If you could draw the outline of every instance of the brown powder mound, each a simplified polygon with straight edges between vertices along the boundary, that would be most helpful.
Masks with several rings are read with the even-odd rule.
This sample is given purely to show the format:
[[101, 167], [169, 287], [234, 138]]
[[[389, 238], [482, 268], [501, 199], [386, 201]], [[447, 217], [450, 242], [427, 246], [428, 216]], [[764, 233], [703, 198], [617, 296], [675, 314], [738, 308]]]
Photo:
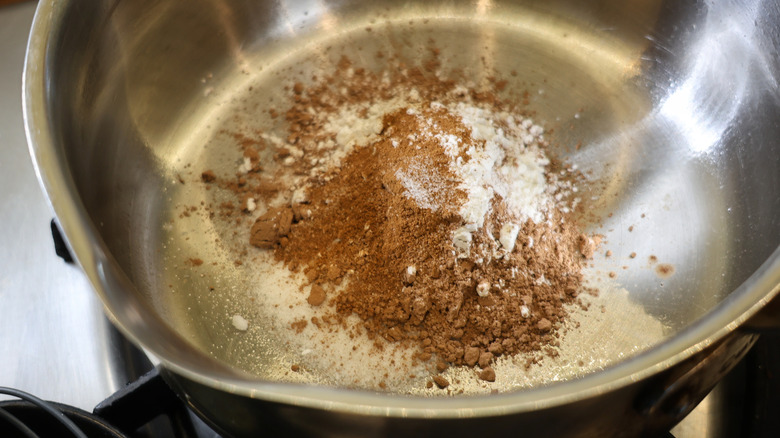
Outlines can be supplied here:
[[[309, 282], [318, 288], [315, 301], [320, 305], [327, 289], [334, 323], [341, 326], [343, 318], [356, 313], [369, 337], [381, 348], [382, 340], [415, 349], [419, 360], [473, 366], [484, 368], [480, 378], [491, 382], [496, 378], [489, 366], [496, 356], [538, 351], [555, 343], [554, 332], [566, 316], [564, 305], [575, 301], [581, 286], [583, 254], [584, 235], [558, 211], [550, 211], [549, 221], [539, 225], [527, 220], [521, 227], [513, 253], [500, 253], [497, 243], [501, 226], [512, 219], [498, 195], [484, 227], [473, 234], [472, 250], [468, 258], [457, 258], [452, 235], [463, 224], [457, 211], [466, 196], [456, 186], [441, 144], [421, 136], [413, 144], [402, 140], [421, 131], [418, 119], [404, 109], [385, 116], [381, 138], [369, 146], [355, 148], [338, 166], [315, 181], [307, 193], [307, 204], [274, 210], [260, 217], [252, 228], [252, 243], [262, 248], [273, 248], [276, 258], [293, 271], [304, 271]], [[428, 209], [406, 196], [397, 172], [421, 172], [431, 189]], [[425, 117], [434, 121], [442, 132], [455, 135], [463, 142], [470, 142], [470, 128], [444, 110], [426, 110]], [[307, 211], [290, 217], [289, 211]]]
[[[243, 152], [243, 162], [233, 175], [206, 170], [199, 175], [207, 190], [216, 187], [234, 194], [233, 202], [204, 206], [210, 217], [218, 216], [234, 227], [247, 227], [245, 220], [257, 207], [269, 209], [251, 224], [249, 243], [273, 254], [291, 271], [304, 273], [309, 291], [306, 304], [318, 308], [318, 317], [294, 320], [289, 330], [301, 334], [306, 327], [323, 331], [346, 330], [345, 318], [356, 314], [361, 322], [357, 331], [364, 331], [379, 350], [388, 344], [413, 350], [417, 361], [429, 361], [431, 372], [442, 372], [452, 365], [482, 368], [476, 376], [489, 383], [497, 379], [491, 365], [499, 356], [533, 353], [528, 363], [543, 354], [555, 355], [556, 332], [567, 316], [566, 309], [583, 289], [581, 267], [599, 245], [598, 237], [581, 234], [567, 209], [549, 208], [546, 221], [539, 224], [513, 216], [500, 196], [494, 197], [483, 227], [472, 233], [468, 256], [453, 244], [453, 232], [465, 224], [458, 213], [466, 197], [450, 167], [453, 157], [445, 155], [442, 143], [420, 133], [448, 135], [479, 150], [485, 145], [471, 138], [471, 129], [441, 106], [431, 108], [431, 102], [463, 102], [520, 116], [529, 114], [518, 105], [528, 105], [528, 98], [501, 100], [490, 90], [467, 89], [437, 73], [438, 62], [435, 56], [421, 68], [402, 63], [381, 73], [353, 67], [344, 57], [334, 72], [308, 84], [297, 82], [289, 88], [290, 107], [266, 109], [272, 119], [283, 116], [288, 131], [277, 140], [257, 130], [219, 133], [230, 137]], [[385, 114], [378, 140], [355, 149], [341, 160], [332, 159], [339, 146], [336, 134], [325, 127], [326, 120], [343, 110], [363, 108], [352, 121], [368, 118], [367, 104], [387, 101], [414, 90], [413, 106]], [[513, 250], [507, 253], [499, 231], [508, 223], [521, 226]], [[554, 184], [564, 172], [554, 158], [547, 168], [547, 182]], [[451, 382], [437, 375], [426, 385], [446, 388]], [[457, 157], [466, 163], [471, 157], [458, 147]], [[502, 89], [501, 81], [494, 81], [495, 91]], [[352, 123], [340, 121], [347, 131]], [[566, 207], [583, 210], [574, 203]]]

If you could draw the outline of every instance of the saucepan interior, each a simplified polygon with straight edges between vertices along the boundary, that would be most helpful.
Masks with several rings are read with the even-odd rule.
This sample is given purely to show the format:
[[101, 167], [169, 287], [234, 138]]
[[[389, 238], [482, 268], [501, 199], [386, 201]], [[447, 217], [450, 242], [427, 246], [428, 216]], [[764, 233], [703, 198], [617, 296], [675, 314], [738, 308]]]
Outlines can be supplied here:
[[[424, 62], [435, 47], [444, 72], [459, 72], [477, 87], [497, 75], [507, 80], [506, 92], [527, 90], [534, 119], [550, 130], [557, 155], [600, 182], [587, 232], [603, 234], [611, 256], [597, 255], [590, 270], [615, 273], [567, 335], [573, 340], [562, 362], [544, 361], [532, 377], [518, 376], [515, 387], [528, 389], [598, 373], [693, 330], [689, 342], [654, 356], [667, 359], [714, 333], [701, 328], [715, 308], [729, 323], [754, 306], [748, 292], [766, 299], [778, 277], [780, 150], [777, 9], [768, 2], [682, 4], [659, 1], [447, 2], [408, 3], [347, 1], [233, 2], [201, 0], [130, 2], [43, 2], [36, 20], [38, 29], [48, 23], [50, 33], [32, 37], [25, 92], [37, 87], [43, 102], [27, 102], [28, 119], [45, 127], [28, 126], [39, 171], [75, 253], [120, 328], [174, 369], [212, 382], [227, 381], [263, 397], [285, 391], [274, 384], [297, 353], [268, 335], [276, 317], [252, 303], [265, 284], [249, 266], [234, 266], [234, 249], [224, 244], [234, 233], [206, 216], [186, 213], [189, 208], [221, 202], [224, 195], [199, 183], [200, 171], [230, 172], [243, 158], [233, 139], [219, 134], [241, 120], [268, 132], [283, 126], [261, 109], [286, 101], [292, 82], [333, 70], [344, 55], [356, 66], [376, 71], [390, 64], [376, 53], [392, 54], [411, 65]], [[252, 323], [246, 332], [236, 330], [230, 319], [239, 313]], [[658, 263], [673, 267], [673, 274], [657, 269]], [[761, 283], [764, 295], [750, 288]], [[206, 262], [194, 269], [192, 259]]]

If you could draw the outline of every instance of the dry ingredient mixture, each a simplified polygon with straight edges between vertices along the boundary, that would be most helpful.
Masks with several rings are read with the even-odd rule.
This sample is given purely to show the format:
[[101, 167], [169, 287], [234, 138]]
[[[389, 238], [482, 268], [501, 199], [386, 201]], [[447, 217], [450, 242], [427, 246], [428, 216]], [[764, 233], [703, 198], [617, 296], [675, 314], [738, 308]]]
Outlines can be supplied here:
[[[566, 320], [570, 305], [584, 305], [577, 296], [585, 290], [582, 269], [599, 244], [598, 237], [582, 234], [574, 217], [581, 205], [576, 182], [583, 179], [576, 170], [551, 160], [543, 128], [533, 122], [520, 101], [508, 102], [495, 97], [506, 83], [494, 79], [490, 92], [437, 75], [435, 62], [420, 68], [410, 67], [379, 73], [353, 67], [345, 57], [333, 74], [290, 86], [291, 105], [282, 111], [272, 107], [264, 117], [283, 118], [287, 125], [287, 138], [259, 131], [230, 133], [245, 155], [234, 175], [219, 175], [207, 168], [201, 175], [203, 183], [227, 188], [237, 199], [219, 206], [234, 227], [251, 227], [246, 255], [256, 251], [271, 252], [279, 268], [302, 274], [299, 291], [307, 296], [305, 304], [317, 309], [317, 316], [296, 320], [288, 329], [295, 334], [311, 328], [325, 332], [346, 331], [355, 342], [367, 338], [378, 353], [389, 347], [411, 352], [410, 359], [425, 366], [432, 376], [427, 385], [445, 388], [451, 383], [439, 374], [451, 367], [471, 367], [480, 380], [491, 382], [497, 378], [492, 364], [501, 356], [523, 357], [529, 366], [544, 354], [555, 355], [559, 329]], [[246, 330], [249, 322], [237, 315], [232, 322], [238, 330]], [[357, 314], [360, 324], [346, 323]]]

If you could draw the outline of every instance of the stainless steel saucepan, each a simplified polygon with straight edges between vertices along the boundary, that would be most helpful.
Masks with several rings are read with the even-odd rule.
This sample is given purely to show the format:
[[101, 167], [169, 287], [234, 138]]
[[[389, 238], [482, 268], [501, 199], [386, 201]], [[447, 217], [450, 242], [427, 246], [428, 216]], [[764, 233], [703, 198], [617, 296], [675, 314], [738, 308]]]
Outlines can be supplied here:
[[[112, 321], [135, 343], [158, 358], [169, 382], [208, 421], [229, 435], [248, 436], [267, 430], [327, 436], [472, 435], [631, 436], [665, 430], [688, 413], [752, 345], [759, 313], [780, 290], [780, 4], [771, 0], [676, 1], [646, 0], [406, 1], [310, 0], [242, 1], [216, 0], [40, 1], [30, 37], [24, 75], [24, 113], [29, 144], [38, 175], [78, 262], [99, 294]], [[241, 156], [220, 132], [238, 123], [264, 130], [281, 129], [262, 109], [282, 101], [289, 80], [331, 68], [342, 53], [364, 68], [380, 69], [379, 51], [418, 63], [432, 45], [439, 49], [443, 69], [464, 71], [477, 87], [496, 71], [508, 80], [508, 89], [528, 89], [535, 120], [550, 128], [564, 158], [604, 184], [597, 205], [603, 220], [588, 231], [605, 234], [612, 257], [597, 257], [592, 270], [618, 274], [594, 302], [606, 310], [582, 313], [581, 329], [568, 331], [571, 356], [581, 361], [579, 372], [564, 374], [573, 364], [542, 361], [543, 377], [515, 390], [477, 396], [421, 397], [302, 383], [281, 383], [269, 371], [292, 352], [263, 335], [264, 309], [252, 309], [250, 298], [264, 285], [249, 270], [206, 263], [196, 270], [185, 263], [188, 257], [230, 262], [232, 249], [220, 244], [230, 232], [203, 216], [182, 217], [182, 207], [217, 201], [219, 194], [183, 177], [207, 168], [229, 173]], [[241, 334], [230, 325], [230, 314], [249, 311], [250, 331]], [[653, 260], [674, 266], [674, 275], [658, 275]]]

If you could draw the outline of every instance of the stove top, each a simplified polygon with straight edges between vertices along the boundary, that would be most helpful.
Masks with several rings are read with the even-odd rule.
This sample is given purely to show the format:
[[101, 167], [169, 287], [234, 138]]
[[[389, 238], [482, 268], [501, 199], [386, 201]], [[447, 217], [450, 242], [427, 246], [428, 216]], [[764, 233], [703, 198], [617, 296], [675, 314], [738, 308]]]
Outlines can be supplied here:
[[[52, 213], [38, 185], [28, 152], [23, 127], [21, 103], [21, 80], [26, 41], [35, 8], [34, 1], [0, 7], [0, 100], [0, 359], [0, 386], [18, 388], [44, 399], [66, 404], [90, 412], [102, 401], [151, 369], [152, 364], [113, 328], [102, 312], [102, 306], [78, 267], [67, 263], [55, 254], [50, 227]], [[722, 383], [680, 424], [670, 432], [676, 438], [754, 437], [773, 436], [780, 426], [771, 406], [780, 406], [780, 395], [776, 374], [780, 374], [780, 337], [765, 337], [743, 363]], [[187, 436], [218, 437], [196, 419], [195, 428], [183, 434], [168, 427], [149, 426], [133, 435], [151, 437]], [[774, 360], [774, 366], [765, 364]]]

